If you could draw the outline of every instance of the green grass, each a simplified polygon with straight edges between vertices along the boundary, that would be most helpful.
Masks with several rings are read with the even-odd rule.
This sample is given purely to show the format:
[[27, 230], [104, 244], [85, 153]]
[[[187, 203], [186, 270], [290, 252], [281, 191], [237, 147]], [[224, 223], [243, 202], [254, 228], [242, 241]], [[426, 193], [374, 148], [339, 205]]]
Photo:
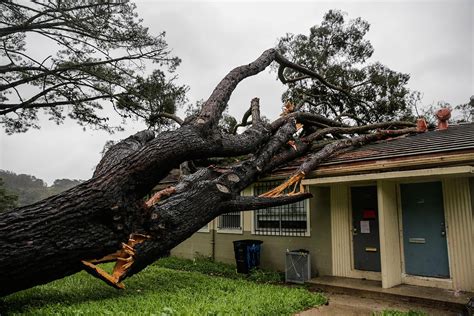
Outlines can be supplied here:
[[207, 275], [224, 277], [234, 279], [245, 279], [262, 283], [279, 283], [284, 281], [284, 273], [283, 275], [277, 272], [263, 269], [255, 269], [248, 275], [237, 273], [235, 265], [233, 265], [212, 261], [211, 259], [203, 257], [199, 257], [193, 260], [174, 257], [167, 257], [157, 261], [156, 265], [166, 268], [184, 271], [200, 272]]
[[293, 288], [253, 282], [247, 280], [208, 276], [197, 272], [177, 271], [154, 265], [125, 281], [127, 287], [124, 291], [115, 290], [84, 272], [41, 286], [20, 292], [0, 299], [0, 315], [24, 314], [29, 315], [156, 315], [288, 315], [326, 302], [326, 298], [319, 294], [311, 293], [301, 288]]

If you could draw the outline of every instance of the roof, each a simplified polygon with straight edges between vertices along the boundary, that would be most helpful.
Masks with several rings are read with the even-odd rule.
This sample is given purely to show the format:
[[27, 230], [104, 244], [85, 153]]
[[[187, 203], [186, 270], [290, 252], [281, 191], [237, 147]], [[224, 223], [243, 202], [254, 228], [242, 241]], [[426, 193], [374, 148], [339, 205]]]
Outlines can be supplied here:
[[[365, 172], [377, 163], [390, 161], [395, 162], [414, 160], [420, 161], [415, 164], [411, 164], [411, 168], [415, 168], [424, 167], [427, 162], [419, 159], [421, 157], [429, 158], [438, 157], [448, 157], [460, 153], [466, 153], [470, 154], [470, 159], [474, 161], [474, 123], [466, 123], [464, 124], [452, 125], [446, 130], [433, 130], [418, 134], [405, 135], [376, 142], [359, 147], [355, 147], [349, 148], [341, 153], [328, 159], [320, 165], [319, 171], [325, 174], [330, 174], [332, 170], [338, 169], [338, 173], [349, 171], [354, 172]], [[271, 175], [274, 176], [285, 176], [293, 172], [303, 161], [306, 157], [302, 157], [280, 168]], [[352, 168], [344, 168], [350, 166]]]
[[[466, 124], [450, 125], [447, 130], [433, 130], [418, 134], [405, 135], [376, 142], [355, 148], [350, 148], [322, 163], [314, 173], [319, 176], [328, 176], [334, 174], [345, 174], [366, 173], [374, 170], [381, 171], [412, 169], [418, 169], [431, 166], [446, 165], [455, 165], [466, 164], [466, 158], [469, 165], [474, 165], [474, 123], [464, 123]], [[299, 167], [306, 157], [300, 157], [274, 171], [269, 178], [284, 178], [291, 174]], [[167, 177], [160, 182], [159, 189], [178, 180], [180, 174], [179, 169], [174, 169]], [[459, 155], [463, 157], [455, 157]]]
[[412, 156], [465, 150], [470, 149], [474, 149], [474, 122], [467, 124], [451, 125], [447, 130], [434, 130], [419, 134], [409, 135], [377, 142], [347, 151], [332, 158], [322, 165], [329, 165], [359, 161]]

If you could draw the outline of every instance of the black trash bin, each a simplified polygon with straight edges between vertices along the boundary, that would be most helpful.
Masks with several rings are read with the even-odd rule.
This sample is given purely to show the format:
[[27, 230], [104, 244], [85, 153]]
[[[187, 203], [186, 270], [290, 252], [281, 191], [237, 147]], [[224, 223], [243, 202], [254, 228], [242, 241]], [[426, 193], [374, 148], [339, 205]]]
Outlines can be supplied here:
[[236, 260], [237, 270], [238, 273], [243, 273], [248, 274], [252, 268], [259, 267], [260, 263], [260, 258], [261, 244], [264, 242], [260, 240], [238, 240], [233, 242], [234, 246], [235, 260]]

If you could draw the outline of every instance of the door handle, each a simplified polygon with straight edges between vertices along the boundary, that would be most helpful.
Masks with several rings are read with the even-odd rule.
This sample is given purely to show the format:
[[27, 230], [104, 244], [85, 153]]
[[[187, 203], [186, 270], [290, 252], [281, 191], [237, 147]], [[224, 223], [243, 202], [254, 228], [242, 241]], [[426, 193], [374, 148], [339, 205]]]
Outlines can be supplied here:
[[355, 226], [353, 229], [353, 235], [357, 235], [357, 229]]

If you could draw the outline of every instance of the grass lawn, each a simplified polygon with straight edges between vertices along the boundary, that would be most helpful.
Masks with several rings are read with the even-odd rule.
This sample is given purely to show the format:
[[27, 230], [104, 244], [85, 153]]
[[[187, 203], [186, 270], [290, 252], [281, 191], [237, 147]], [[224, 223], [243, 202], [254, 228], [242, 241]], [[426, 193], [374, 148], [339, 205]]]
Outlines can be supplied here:
[[179, 271], [162, 267], [156, 264], [125, 281], [126, 289], [122, 291], [116, 290], [108, 286], [84, 272], [41, 286], [0, 298], [0, 315], [28, 314], [33, 315], [135, 315], [190, 315], [243, 315], [280, 315], [291, 314], [326, 302], [326, 298], [319, 294], [311, 293], [302, 288], [293, 288], [275, 285], [258, 283], [242, 279], [234, 279], [205, 275], [199, 272], [189, 271]]

